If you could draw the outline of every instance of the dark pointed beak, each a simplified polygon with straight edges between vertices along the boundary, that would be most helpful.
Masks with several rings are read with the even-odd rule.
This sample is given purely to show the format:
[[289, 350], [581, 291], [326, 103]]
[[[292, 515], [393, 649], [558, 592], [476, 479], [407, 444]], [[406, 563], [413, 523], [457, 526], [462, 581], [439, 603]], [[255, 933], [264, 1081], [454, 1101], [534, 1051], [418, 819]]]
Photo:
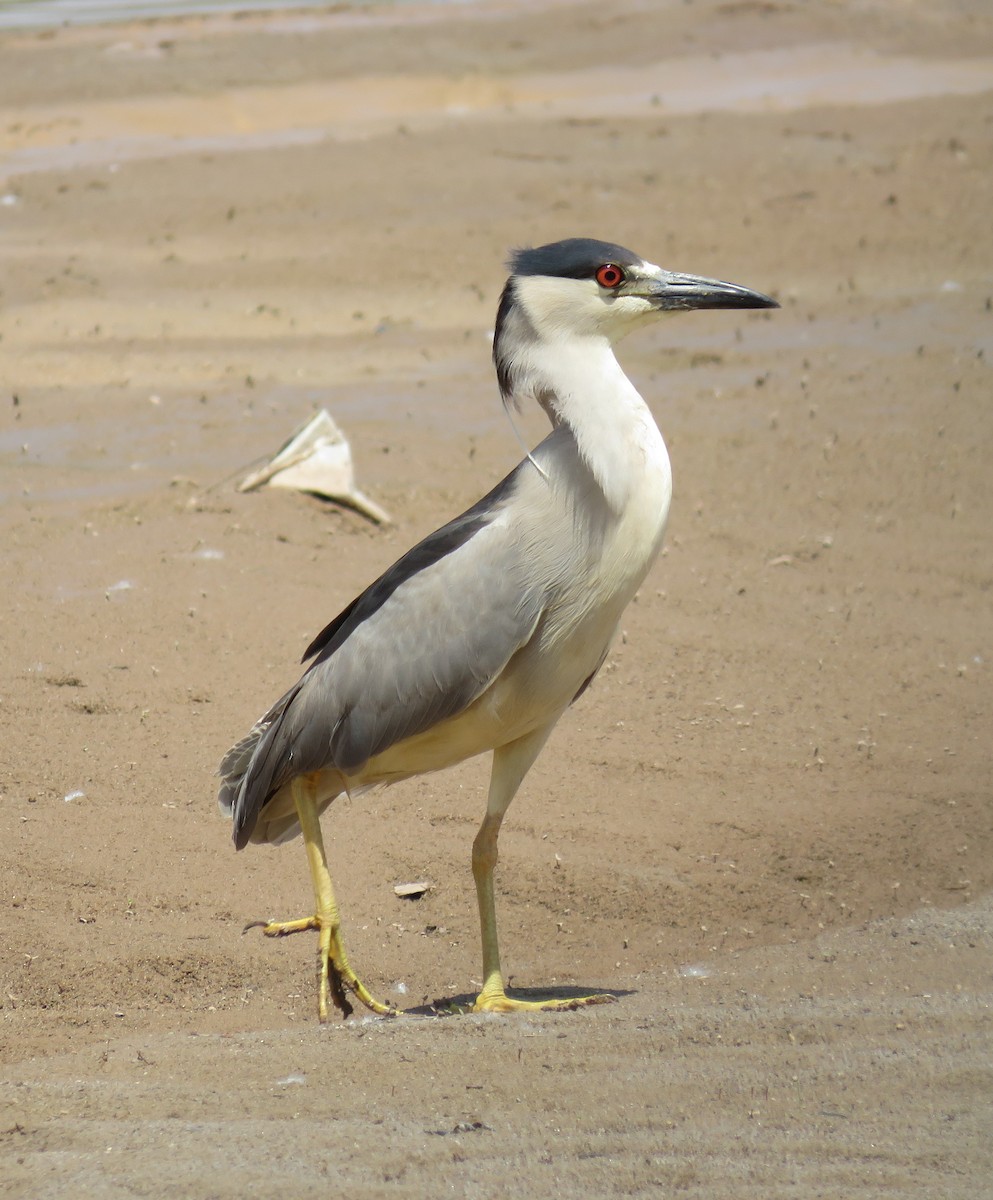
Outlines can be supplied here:
[[779, 308], [778, 302], [766, 295], [735, 284], [690, 274], [662, 271], [658, 279], [650, 282], [644, 294], [662, 310], [719, 309], [746, 309]]

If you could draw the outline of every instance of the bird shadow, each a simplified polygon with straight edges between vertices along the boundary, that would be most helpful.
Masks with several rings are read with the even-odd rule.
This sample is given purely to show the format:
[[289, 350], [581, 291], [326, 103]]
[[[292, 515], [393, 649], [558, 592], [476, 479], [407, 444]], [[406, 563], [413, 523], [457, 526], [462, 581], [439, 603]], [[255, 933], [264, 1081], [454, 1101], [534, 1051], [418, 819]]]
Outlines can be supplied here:
[[[508, 993], [510, 999], [539, 1003], [550, 1000], [560, 1002], [561, 1007], [547, 1009], [521, 1010], [529, 1015], [541, 1012], [551, 1013], [574, 1012], [586, 1008], [612, 1004], [636, 993], [634, 989], [613, 989], [608, 993], [599, 993], [593, 988], [578, 986], [549, 988], [513, 988]], [[465, 993], [454, 996], [443, 997], [401, 1010], [405, 1015], [434, 1017], [472, 1015], [476, 993]]]

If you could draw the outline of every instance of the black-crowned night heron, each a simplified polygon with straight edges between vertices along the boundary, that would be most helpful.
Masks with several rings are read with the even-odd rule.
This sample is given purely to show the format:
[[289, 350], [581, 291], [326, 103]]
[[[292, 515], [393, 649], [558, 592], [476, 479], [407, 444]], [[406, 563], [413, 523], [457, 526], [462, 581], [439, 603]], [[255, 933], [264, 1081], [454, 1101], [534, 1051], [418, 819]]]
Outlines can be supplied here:
[[471, 850], [482, 936], [483, 986], [473, 1007], [491, 1011], [568, 1008], [613, 998], [605, 996], [527, 1001], [507, 996], [500, 965], [493, 882], [499, 826], [516, 791], [562, 713], [581, 695], [602, 665], [618, 621], [659, 551], [670, 506], [671, 476], [666, 446], [647, 405], [620, 368], [612, 347], [623, 335], [667, 312], [692, 309], [777, 307], [775, 300], [737, 285], [663, 270], [620, 246], [589, 239], [571, 239], [514, 253], [497, 316], [492, 356], [505, 405], [535, 400], [551, 420], [552, 431], [515, 470], [478, 503], [415, 546], [339, 614], [307, 648], [305, 674], [222, 759], [219, 804], [232, 818], [234, 843], [287, 841], [302, 831], [315, 893], [316, 913], [297, 921], [267, 923], [263, 931], [272, 937], [307, 929], [319, 930], [319, 1017], [327, 1019], [329, 996], [347, 1016], [349, 991], [377, 1014], [395, 1010], [373, 998], [348, 964], [318, 818], [335, 797], [434, 771], [487, 751], [494, 752], [486, 811]]

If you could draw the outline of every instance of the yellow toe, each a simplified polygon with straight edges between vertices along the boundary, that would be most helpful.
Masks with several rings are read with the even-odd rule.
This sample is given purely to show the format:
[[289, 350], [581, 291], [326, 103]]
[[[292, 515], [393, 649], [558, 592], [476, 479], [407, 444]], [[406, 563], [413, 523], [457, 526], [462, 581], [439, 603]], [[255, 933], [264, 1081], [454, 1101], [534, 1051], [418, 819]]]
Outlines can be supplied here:
[[260, 921], [252, 922], [245, 926], [245, 930], [261, 927], [264, 935], [268, 937], [278, 937], [287, 936], [298, 932], [317, 929], [321, 928], [318, 916], [312, 916], [295, 920], [279, 922], [273, 921], [264, 922]]
[[605, 993], [574, 997], [556, 997], [539, 1000], [523, 1000], [511, 997], [502, 989], [481, 992], [473, 1005], [473, 1012], [485, 1012], [508, 1013], [523, 1011], [569, 1011], [593, 1005], [615, 1003], [617, 999], [613, 994]]

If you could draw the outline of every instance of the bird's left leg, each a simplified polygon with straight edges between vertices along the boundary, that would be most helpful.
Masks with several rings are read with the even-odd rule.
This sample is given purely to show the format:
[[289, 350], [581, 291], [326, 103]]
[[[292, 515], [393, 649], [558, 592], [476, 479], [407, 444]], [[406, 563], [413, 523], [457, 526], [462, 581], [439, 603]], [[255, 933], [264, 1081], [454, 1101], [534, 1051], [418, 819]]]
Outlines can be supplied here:
[[346, 989], [354, 994], [366, 1007], [381, 1015], [395, 1014], [395, 1009], [374, 999], [350, 967], [341, 936], [339, 912], [329, 873], [316, 800], [316, 776], [304, 775], [294, 779], [291, 785], [293, 798], [299, 818], [314, 887], [316, 910], [315, 916], [287, 922], [269, 922], [262, 930], [268, 936], [281, 936], [308, 929], [317, 929], [319, 933], [319, 1020], [324, 1023], [328, 1018], [329, 996], [346, 1017], [353, 1011], [346, 995]]
[[474, 1003], [474, 1011], [509, 1012], [524, 1010], [560, 1010], [613, 1001], [614, 997], [607, 994], [529, 1001], [508, 997], [500, 964], [493, 878], [498, 856], [497, 845], [499, 830], [507, 808], [554, 726], [553, 722], [546, 727], [494, 751], [487, 810], [472, 847], [472, 868], [476, 887], [481, 929], [483, 964], [483, 986]]

